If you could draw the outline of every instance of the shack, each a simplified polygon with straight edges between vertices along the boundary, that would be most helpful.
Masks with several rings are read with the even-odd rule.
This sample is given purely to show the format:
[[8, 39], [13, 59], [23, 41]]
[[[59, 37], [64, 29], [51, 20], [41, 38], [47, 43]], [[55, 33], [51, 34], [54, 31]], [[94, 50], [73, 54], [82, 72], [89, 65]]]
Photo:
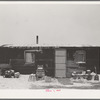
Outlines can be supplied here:
[[25, 46], [21, 47], [17, 46], [1, 46], [0, 49], [0, 64], [10, 64], [13, 70], [18, 71], [23, 74], [26, 74], [35, 73], [37, 64], [38, 65], [39, 64], [45, 65], [43, 66], [48, 69], [47, 70], [46, 74], [49, 76], [54, 77], [71, 77], [71, 73], [74, 71], [81, 72], [83, 70], [89, 69], [93, 71], [95, 71], [95, 66], [96, 68], [97, 73], [100, 73], [100, 70], [99, 65], [100, 67], [99, 61], [100, 63], [100, 56], [99, 58], [100, 52], [100, 47], [77, 47], [71, 46], [73, 47], [59, 46], [61, 47], [55, 46], [29, 46], [31, 47]]

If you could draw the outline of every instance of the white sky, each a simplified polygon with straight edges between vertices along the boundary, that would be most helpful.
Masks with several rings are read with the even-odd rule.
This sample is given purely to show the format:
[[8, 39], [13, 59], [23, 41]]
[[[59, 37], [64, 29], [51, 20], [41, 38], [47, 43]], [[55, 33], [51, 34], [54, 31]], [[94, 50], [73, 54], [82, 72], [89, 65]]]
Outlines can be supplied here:
[[39, 43], [42, 44], [62, 44], [81, 45], [93, 45], [100, 46], [100, 4], [71, 4], [63, 3], [59, 4], [53, 3], [55, 4], [43, 3], [42, 4], [40, 3], [21, 4], [13, 3], [14, 4], [6, 3], [7, 4], [0, 3], [0, 45], [7, 44], [15, 44], [19, 45], [28, 44], [35, 44], [35, 36], [38, 35], [39, 35]]

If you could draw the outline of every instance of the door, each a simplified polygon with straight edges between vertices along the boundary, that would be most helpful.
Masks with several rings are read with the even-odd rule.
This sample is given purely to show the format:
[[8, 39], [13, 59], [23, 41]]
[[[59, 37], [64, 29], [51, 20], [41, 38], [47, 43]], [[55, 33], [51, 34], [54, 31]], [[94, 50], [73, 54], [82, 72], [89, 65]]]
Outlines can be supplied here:
[[67, 59], [66, 54], [66, 49], [56, 49], [55, 52], [55, 77], [66, 77], [66, 57]]

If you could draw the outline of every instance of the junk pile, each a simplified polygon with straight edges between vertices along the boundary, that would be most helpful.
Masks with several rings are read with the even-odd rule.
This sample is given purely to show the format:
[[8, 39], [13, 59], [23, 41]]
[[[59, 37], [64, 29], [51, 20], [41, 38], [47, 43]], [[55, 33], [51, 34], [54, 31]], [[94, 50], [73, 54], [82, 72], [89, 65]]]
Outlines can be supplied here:
[[20, 77], [20, 73], [18, 72], [13, 71], [15, 70], [9, 69], [7, 70], [3, 70], [2, 76], [5, 78], [19, 78]]
[[47, 76], [46, 77], [45, 71], [43, 67], [43, 65], [38, 65], [37, 68], [36, 73], [34, 75], [33, 73], [29, 75], [29, 77], [28, 81], [32, 82], [31, 81], [46, 80], [44, 81], [46, 82], [51, 82], [51, 77]]
[[73, 81], [85, 81], [83, 80], [90, 81], [99, 81], [99, 75], [97, 73], [93, 72], [90, 71], [92, 70], [85, 70], [87, 71], [83, 71], [82, 73], [75, 72], [75, 70], [72, 74], [72, 77]]

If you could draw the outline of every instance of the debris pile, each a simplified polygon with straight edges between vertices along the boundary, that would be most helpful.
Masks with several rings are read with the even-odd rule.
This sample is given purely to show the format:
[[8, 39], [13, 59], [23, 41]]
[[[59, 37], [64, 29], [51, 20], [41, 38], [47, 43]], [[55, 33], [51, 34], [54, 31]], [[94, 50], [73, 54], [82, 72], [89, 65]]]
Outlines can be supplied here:
[[92, 81], [93, 82], [98, 81], [99, 83], [99, 75], [96, 73], [90, 71], [92, 70], [86, 70], [88, 71], [83, 71], [81, 74], [74, 71], [72, 74], [72, 76], [71, 80], [74, 82], [78, 82], [85, 83], [83, 82], [87, 83], [85, 82], [91, 82]]

